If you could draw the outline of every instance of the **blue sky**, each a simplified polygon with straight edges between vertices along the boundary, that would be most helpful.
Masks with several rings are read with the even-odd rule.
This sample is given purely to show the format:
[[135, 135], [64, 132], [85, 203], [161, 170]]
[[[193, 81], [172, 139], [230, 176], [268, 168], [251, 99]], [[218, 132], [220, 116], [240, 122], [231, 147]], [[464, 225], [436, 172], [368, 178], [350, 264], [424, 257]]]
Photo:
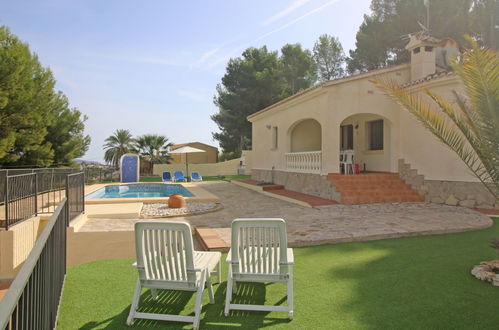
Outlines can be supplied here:
[[285, 43], [299, 43], [311, 50], [319, 35], [326, 33], [338, 37], [346, 53], [355, 46], [355, 35], [365, 15], [369, 13], [370, 0], [299, 0], [279, 1], [259, 0], [243, 1], [217, 0], [165, 1], [97, 0], [80, 1], [62, 0], [5, 0], [0, 2], [0, 25], [7, 25], [12, 32], [29, 44], [32, 51], [37, 53], [43, 65], [51, 68], [57, 81], [57, 87], [67, 95], [71, 104], [89, 117], [86, 123], [86, 133], [92, 137], [92, 143], [84, 159], [101, 161], [103, 156], [102, 146], [105, 138], [119, 128], [128, 129], [135, 135], [147, 133], [163, 134], [176, 143], [197, 141], [218, 146], [210, 134], [218, 129], [209, 117], [218, 111], [212, 102], [216, 86], [220, 81], [230, 58], [239, 56], [246, 47], [267, 45], [271, 50], [280, 49]]

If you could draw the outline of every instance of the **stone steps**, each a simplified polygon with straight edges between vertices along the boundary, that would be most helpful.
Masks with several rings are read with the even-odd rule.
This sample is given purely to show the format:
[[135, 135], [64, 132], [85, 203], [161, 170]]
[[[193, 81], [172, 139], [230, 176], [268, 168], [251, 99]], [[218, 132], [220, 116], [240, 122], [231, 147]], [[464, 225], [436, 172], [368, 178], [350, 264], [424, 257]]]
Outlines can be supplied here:
[[330, 182], [341, 195], [340, 203], [349, 204], [384, 203], [393, 202], [423, 202], [424, 198], [415, 191], [398, 176], [398, 173], [373, 173], [354, 175], [345, 175], [334, 173], [330, 173], [327, 177]]

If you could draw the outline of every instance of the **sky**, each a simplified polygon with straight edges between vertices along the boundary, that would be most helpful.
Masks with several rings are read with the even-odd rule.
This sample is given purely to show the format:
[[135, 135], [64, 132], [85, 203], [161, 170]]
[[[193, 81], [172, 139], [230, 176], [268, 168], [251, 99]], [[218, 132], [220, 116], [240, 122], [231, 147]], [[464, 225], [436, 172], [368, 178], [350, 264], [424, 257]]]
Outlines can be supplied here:
[[266, 46], [271, 50], [278, 50], [287, 43], [299, 43], [310, 51], [319, 36], [326, 33], [338, 37], [346, 53], [355, 47], [355, 36], [365, 14], [370, 14], [370, 0], [224, 0], [159, 1], [104, 0], [0, 0], [0, 25], [6, 25], [39, 56], [41, 63], [52, 70], [57, 82], [56, 87], [68, 96], [71, 106], [77, 108], [88, 117], [84, 130], [93, 139], [84, 160], [103, 161], [103, 141], [117, 129], [128, 129], [135, 136], [143, 134], [159, 134], [167, 136], [173, 143], [200, 142], [219, 147], [211, 134], [219, 129], [209, 117], [219, 111], [213, 103], [216, 85], [220, 83], [230, 58], [239, 57], [245, 48]]

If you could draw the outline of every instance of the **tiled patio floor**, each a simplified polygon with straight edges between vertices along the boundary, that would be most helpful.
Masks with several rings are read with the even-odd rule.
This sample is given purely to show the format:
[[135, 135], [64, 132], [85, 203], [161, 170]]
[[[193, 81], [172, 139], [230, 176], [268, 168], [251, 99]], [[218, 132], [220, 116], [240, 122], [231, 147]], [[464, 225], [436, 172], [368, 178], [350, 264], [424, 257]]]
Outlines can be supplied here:
[[[199, 183], [205, 189], [221, 198], [223, 209], [217, 212], [183, 218], [173, 218], [190, 222], [193, 226], [213, 228], [220, 238], [230, 244], [230, 226], [232, 219], [240, 217], [274, 217], [286, 219], [288, 228], [288, 237], [290, 245], [299, 246], [341, 242], [367, 240], [466, 231], [486, 228], [492, 225], [492, 221], [488, 216], [466, 208], [424, 203], [404, 203], [349, 205], [332, 205], [308, 208], [267, 196], [231, 183], [218, 181]], [[119, 230], [132, 231], [134, 223], [139, 219], [89, 219], [80, 231], [112, 231]]]

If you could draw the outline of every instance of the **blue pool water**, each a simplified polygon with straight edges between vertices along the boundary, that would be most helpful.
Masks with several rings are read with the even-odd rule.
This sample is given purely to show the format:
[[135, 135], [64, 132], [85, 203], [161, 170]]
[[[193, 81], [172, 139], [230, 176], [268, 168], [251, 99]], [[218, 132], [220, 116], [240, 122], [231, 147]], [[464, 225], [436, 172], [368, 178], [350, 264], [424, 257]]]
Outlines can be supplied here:
[[91, 199], [114, 198], [137, 198], [160, 197], [168, 197], [172, 194], [179, 193], [186, 197], [193, 197], [194, 195], [188, 190], [180, 184], [160, 184], [148, 183], [146, 184], [132, 184], [110, 185], [106, 186], [87, 195], [86, 198]]

